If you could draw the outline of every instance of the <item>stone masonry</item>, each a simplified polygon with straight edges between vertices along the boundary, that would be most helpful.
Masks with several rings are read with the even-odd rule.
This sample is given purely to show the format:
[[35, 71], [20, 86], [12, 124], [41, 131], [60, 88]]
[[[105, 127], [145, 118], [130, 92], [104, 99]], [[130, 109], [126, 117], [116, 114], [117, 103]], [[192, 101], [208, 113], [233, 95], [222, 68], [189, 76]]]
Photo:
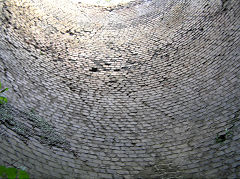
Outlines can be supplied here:
[[9, 99], [8, 105], [0, 105], [0, 165], [24, 168], [33, 179], [118, 179], [219, 178], [240, 179], [240, 47], [240, 0], [137, 0], [124, 4], [107, 7], [86, 4], [71, 0], [0, 0], [0, 80], [4, 86], [10, 89], [3, 94]]

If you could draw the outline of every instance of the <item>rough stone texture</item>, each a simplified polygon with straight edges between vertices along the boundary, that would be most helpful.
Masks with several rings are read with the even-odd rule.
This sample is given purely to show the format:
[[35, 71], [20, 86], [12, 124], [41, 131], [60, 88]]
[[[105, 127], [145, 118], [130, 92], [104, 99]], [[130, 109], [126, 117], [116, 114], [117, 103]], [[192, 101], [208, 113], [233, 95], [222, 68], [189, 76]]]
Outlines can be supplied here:
[[[55, 137], [61, 137], [68, 141], [68, 149], [40, 140], [41, 126], [31, 126], [33, 122], [30, 118], [13, 116], [16, 123], [11, 125], [0, 119], [0, 165], [20, 167], [25, 167], [31, 178], [78, 178], [82, 179], [117, 178], [156, 179], [165, 178], [240, 178], [240, 133], [240, 78], [239, 40], [240, 34], [240, 0], [234, 0], [144, 0], [132, 2], [128, 4], [109, 8], [86, 5], [74, 1], [60, 0], [0, 0], [0, 81], [10, 90], [5, 92], [13, 111], [23, 114], [33, 108], [48, 126], [53, 126], [58, 133]], [[22, 134], [15, 129], [20, 122], [35, 133]]]

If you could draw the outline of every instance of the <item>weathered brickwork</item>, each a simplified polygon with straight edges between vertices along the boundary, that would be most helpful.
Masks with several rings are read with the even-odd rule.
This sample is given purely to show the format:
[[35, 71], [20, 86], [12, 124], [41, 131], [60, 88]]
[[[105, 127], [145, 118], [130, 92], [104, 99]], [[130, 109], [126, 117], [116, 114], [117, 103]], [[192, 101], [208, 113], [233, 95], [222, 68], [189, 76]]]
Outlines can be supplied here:
[[[240, 62], [239, 54], [240, 50], [240, 0], [136, 0], [124, 5], [109, 7], [101, 7], [65, 0], [0, 0], [0, 82], [10, 90], [4, 93], [9, 100], [9, 106], [0, 107], [0, 165], [22, 167], [34, 178], [48, 178], [111, 179], [210, 178], [240, 178]], [[40, 117], [34, 117], [30, 110]]]

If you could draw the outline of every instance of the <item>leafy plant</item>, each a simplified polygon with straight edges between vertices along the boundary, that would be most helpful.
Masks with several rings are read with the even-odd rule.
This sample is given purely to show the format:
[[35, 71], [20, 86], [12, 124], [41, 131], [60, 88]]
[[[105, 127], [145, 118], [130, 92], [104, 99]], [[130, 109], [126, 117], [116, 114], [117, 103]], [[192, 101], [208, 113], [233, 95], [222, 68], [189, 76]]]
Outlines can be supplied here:
[[6, 178], [9, 179], [29, 179], [29, 174], [25, 171], [19, 169], [13, 168], [8, 168], [4, 166], [0, 166], [0, 177]]
[[216, 143], [221, 143], [227, 140], [227, 139], [232, 133], [229, 129], [225, 129], [225, 130], [224, 134], [220, 135], [217, 135], [216, 139]]
[[[0, 104], [8, 103], [6, 102], [8, 101], [6, 97], [0, 96]], [[6, 88], [2, 90], [1, 89], [0, 94], [8, 90], [8, 88]], [[0, 83], [0, 90], [1, 88], [1, 81]]]

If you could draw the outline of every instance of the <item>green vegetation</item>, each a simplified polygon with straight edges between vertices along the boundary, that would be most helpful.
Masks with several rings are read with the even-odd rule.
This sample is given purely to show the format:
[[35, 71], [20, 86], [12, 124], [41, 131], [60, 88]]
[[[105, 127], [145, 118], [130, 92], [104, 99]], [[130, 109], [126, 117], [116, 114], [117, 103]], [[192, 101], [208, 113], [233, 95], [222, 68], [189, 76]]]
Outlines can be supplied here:
[[216, 143], [221, 143], [227, 140], [228, 138], [232, 133], [229, 129], [225, 129], [225, 133], [221, 135], [217, 135], [216, 139]]
[[[0, 176], [1, 178], [12, 179], [29, 179], [29, 176], [27, 172], [23, 170], [18, 169], [11, 167], [0, 166]], [[8, 99], [6, 97], [0, 96], [0, 105], [2, 105], [8, 102]], [[0, 91], [0, 94], [3, 93], [9, 89], [7, 88], [5, 88]], [[0, 81], [0, 88], [1, 90], [1, 86], [2, 86]]]
[[232, 138], [233, 137], [235, 128], [237, 127], [235, 123], [238, 122], [239, 122], [240, 110], [240, 109], [234, 113], [234, 116], [231, 122], [231, 127], [224, 129], [226, 130], [222, 132], [216, 135], [218, 136], [215, 138], [216, 143], [222, 143], [227, 140]]
[[0, 166], [0, 177], [6, 178], [9, 179], [29, 179], [29, 174], [25, 171], [19, 169], [13, 168], [8, 168], [4, 166]]
[[[6, 103], [7, 103], [8, 99], [6, 97], [0, 96], [0, 105]], [[1, 89], [0, 94], [8, 90], [8, 88], [6, 88], [2, 90]], [[1, 81], [0, 83], [0, 90], [1, 88]]]

